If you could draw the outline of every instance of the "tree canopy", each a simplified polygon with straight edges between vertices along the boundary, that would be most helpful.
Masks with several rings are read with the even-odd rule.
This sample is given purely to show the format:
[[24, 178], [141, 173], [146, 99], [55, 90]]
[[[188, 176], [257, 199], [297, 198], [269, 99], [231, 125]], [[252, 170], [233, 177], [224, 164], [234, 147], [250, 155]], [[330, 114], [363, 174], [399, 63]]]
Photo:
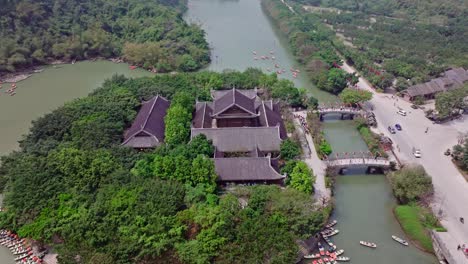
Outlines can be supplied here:
[[350, 104], [354, 105], [368, 101], [372, 99], [372, 92], [363, 90], [353, 89], [349, 88], [345, 88], [339, 95], [340, 99], [346, 104]]
[[432, 194], [433, 190], [432, 180], [423, 167], [419, 165], [412, 165], [408, 166], [404, 166], [401, 170], [393, 172], [389, 175], [390, 182], [392, 186], [395, 195], [399, 202], [405, 204], [411, 202], [417, 201], [429, 194]]
[[464, 87], [440, 93], [437, 94], [435, 100], [435, 109], [437, 110], [439, 118], [445, 118], [450, 116], [456, 113], [458, 114], [460, 110], [468, 109], [468, 103], [465, 98], [468, 96], [468, 83]]
[[210, 59], [209, 55], [208, 44], [204, 38], [204, 32], [197, 25], [189, 25], [183, 20], [181, 15], [186, 3], [182, 1], [142, 1], [138, 0], [118, 1], [100, 0], [94, 1], [64, 0], [66, 1], [48, 0], [33, 1], [29, 0], [13, 0], [11, 1], [2, 1], [0, 12], [0, 74], [7, 72], [14, 72], [34, 65], [43, 64], [56, 60], [70, 61], [100, 57], [123, 57], [129, 62], [147, 68], [163, 72], [175, 70], [184, 71], [193, 71], [207, 64]]

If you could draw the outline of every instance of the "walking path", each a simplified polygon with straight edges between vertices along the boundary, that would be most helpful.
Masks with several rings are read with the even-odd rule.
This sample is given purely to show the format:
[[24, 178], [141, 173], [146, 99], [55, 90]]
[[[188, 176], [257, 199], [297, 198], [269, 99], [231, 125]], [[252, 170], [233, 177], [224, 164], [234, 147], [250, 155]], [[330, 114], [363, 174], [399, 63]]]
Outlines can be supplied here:
[[[307, 141], [307, 143], [310, 149], [310, 155], [304, 159], [305, 163], [312, 169], [316, 178], [314, 185], [314, 198], [318, 201], [322, 201], [326, 200], [327, 201], [330, 199], [331, 195], [330, 189], [326, 188], [325, 178], [326, 172], [326, 164], [318, 157], [313, 140], [310, 134], [305, 132], [298, 118], [294, 118], [294, 122], [297, 129], [301, 131], [304, 135]], [[306, 118], [307, 114], [306, 111], [299, 111], [294, 113], [295, 115], [299, 115]]]
[[[403, 162], [421, 164], [432, 177], [435, 190], [435, 198], [432, 206], [435, 214], [441, 217], [441, 222], [448, 231], [448, 235], [441, 237], [445, 244], [450, 245], [449, 250], [456, 263], [468, 263], [468, 259], [454, 245], [468, 244], [468, 223], [464, 224], [460, 223], [459, 218], [463, 217], [468, 220], [468, 184], [449, 158], [442, 153], [456, 144], [460, 135], [468, 132], [468, 117], [443, 124], [434, 124], [426, 118], [423, 111], [419, 109], [415, 110], [410, 107], [411, 103], [387, 94], [377, 93], [365, 79], [361, 77], [357, 85], [359, 88], [371, 91], [374, 95], [370, 103], [374, 110], [375, 116], [378, 122], [380, 132], [385, 134], [393, 140], [394, 146], [398, 149], [396, 153]], [[397, 122], [404, 129], [392, 135], [387, 131], [386, 126], [395, 126]], [[412, 147], [421, 149], [422, 158], [416, 159], [412, 154]], [[349, 73], [357, 72], [354, 68], [345, 63], [342, 68]], [[408, 116], [401, 116], [397, 114], [398, 108], [407, 111]]]

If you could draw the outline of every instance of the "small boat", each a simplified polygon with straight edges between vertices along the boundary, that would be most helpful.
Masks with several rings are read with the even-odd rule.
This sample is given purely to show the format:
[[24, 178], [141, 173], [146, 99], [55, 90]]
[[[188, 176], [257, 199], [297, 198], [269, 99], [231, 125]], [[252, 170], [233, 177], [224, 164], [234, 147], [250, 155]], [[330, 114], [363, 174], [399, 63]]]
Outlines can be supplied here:
[[277, 64], [273, 65], [276, 67], [274, 68], [279, 68], [279, 65]]
[[258, 60], [259, 59], [255, 56], [254, 55], [254, 60]]
[[320, 258], [320, 254], [312, 254], [310, 255], [305, 255], [304, 258], [307, 259], [313, 259]]
[[22, 255], [21, 255], [15, 258], [14, 260], [17, 261], [24, 259], [24, 258], [28, 257], [28, 254], [24, 254]]
[[332, 231], [322, 232], [322, 236], [325, 237], [330, 237], [335, 235], [339, 233], [339, 231], [340, 230], [336, 229]]
[[274, 60], [276, 59], [275, 56], [271, 56], [271, 59]]
[[345, 250], [342, 249], [338, 250], [335, 252], [336, 256], [339, 256], [345, 252], [343, 251]]
[[134, 70], [138, 67], [133, 65], [132, 65], [130, 66], [129, 67], [130, 70]]
[[322, 243], [318, 243], [318, 247], [319, 249], [320, 255], [323, 255], [321, 256], [325, 255], [325, 251], [324, 247], [320, 244]]
[[409, 245], [408, 242], [403, 239], [398, 237], [394, 235], [392, 235], [392, 239], [393, 239], [403, 245], [407, 246]]
[[270, 51], [270, 54], [274, 54], [274, 51]]
[[282, 72], [278, 70], [279, 71], [276, 71], [277, 74], [281, 74]]
[[337, 220], [334, 220], [332, 221], [324, 227], [329, 228], [330, 228], [336, 225], [337, 224]]
[[374, 243], [364, 241], [360, 241], [360, 244], [364, 246], [372, 248], [376, 248], [378, 246]]
[[335, 249], [336, 251], [336, 245], [334, 245], [331, 241], [331, 240], [326, 237], [325, 239], [324, 237], [324, 239], [329, 246], [330, 247], [334, 250], [330, 250], [332, 253]]
[[338, 261], [345, 262], [350, 261], [350, 258], [349, 257], [339, 256], [341, 257], [337, 257], [336, 260]]
[[270, 72], [272, 70], [269, 68], [267, 68], [267, 71]]
[[257, 53], [256, 51], [252, 51], [252, 52], [255, 56]]
[[13, 92], [9, 95], [12, 96], [13, 96], [17, 93], [15, 92]]

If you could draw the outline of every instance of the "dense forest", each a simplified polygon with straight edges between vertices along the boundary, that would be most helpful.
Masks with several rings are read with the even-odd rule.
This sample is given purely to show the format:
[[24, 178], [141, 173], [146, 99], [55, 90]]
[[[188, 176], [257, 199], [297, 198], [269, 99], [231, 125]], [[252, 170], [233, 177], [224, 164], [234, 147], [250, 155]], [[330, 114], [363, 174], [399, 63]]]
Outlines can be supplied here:
[[[312, 6], [307, 9], [327, 25], [332, 27], [339, 37], [335, 42], [335, 46], [345, 58], [359, 70], [372, 84], [382, 89], [392, 87], [399, 91], [406, 89], [410, 85], [427, 81], [432, 78], [436, 77], [447, 68], [457, 66], [468, 67], [468, 2], [461, 0], [449, 0], [423, 1], [407, 0], [403, 1], [383, 0], [346, 0], [342, 1], [330, 0], [294, 0], [294, 2]], [[301, 9], [300, 5], [296, 6]]]
[[[203, 135], [189, 141], [190, 119], [195, 99], [210, 100], [209, 90], [236, 87], [249, 88], [258, 87], [285, 104], [302, 104], [309, 101], [290, 81], [277, 79], [275, 74], [267, 75], [256, 69], [249, 69], [244, 72], [228, 71], [221, 73], [207, 72], [160, 75], [150, 78], [128, 79], [122, 76], [115, 76], [86, 97], [72, 101], [33, 122], [30, 132], [20, 141], [20, 150], [2, 158], [0, 170], [1, 187], [5, 193], [4, 205], [6, 210], [0, 213], [0, 227], [13, 230], [23, 237], [30, 237], [42, 243], [52, 245], [59, 254], [60, 263], [100, 263], [294, 263], [298, 249], [295, 239], [308, 238], [319, 230], [328, 217], [331, 208], [318, 208], [311, 195], [313, 179], [312, 173], [304, 163], [297, 160], [301, 148], [293, 141], [286, 141], [281, 147], [285, 172], [290, 174], [286, 189], [275, 186], [238, 187], [228, 192], [217, 186], [213, 160], [213, 146]], [[136, 115], [141, 101], [158, 94], [172, 100], [166, 120], [167, 143], [150, 152], [141, 152], [121, 146], [124, 130], [128, 128]]]
[[204, 31], [197, 26], [186, 24], [182, 17], [182, 13], [185, 9], [185, 2], [176, 0], [152, 0], [148, 1], [138, 0], [113, 1], [107, 0], [86, 1], [76, 0], [42, 0], [38, 1], [26, 0], [0, 0], [0, 73], [14, 72], [34, 65], [50, 63], [55, 60], [61, 60], [66, 61], [88, 59], [98, 57], [122, 57], [130, 63], [160, 72], [166, 72], [174, 70], [185, 71], [193, 71], [207, 64], [210, 60], [208, 45], [204, 37]]

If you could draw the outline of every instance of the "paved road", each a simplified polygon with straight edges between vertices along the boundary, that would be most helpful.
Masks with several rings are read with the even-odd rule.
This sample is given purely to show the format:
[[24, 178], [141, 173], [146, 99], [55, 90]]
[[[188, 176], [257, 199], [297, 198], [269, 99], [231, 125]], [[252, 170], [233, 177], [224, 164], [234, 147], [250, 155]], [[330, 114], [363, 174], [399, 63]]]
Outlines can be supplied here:
[[[448, 157], [442, 153], [456, 144], [460, 134], [468, 132], [468, 117], [445, 124], [434, 124], [424, 116], [423, 111], [410, 108], [410, 103], [394, 98], [387, 94], [376, 93], [365, 79], [359, 78], [358, 88], [370, 90], [375, 94], [370, 102], [373, 106], [379, 130], [388, 136], [393, 140], [396, 153], [403, 162], [421, 164], [432, 177], [435, 190], [435, 199], [433, 209], [437, 215], [442, 210], [442, 224], [447, 228], [451, 238], [447, 243], [453, 245], [468, 244], [468, 183], [459, 172]], [[454, 246], [451, 252], [457, 260], [457, 263], [468, 263], [468, 259], [463, 256]], [[397, 122], [404, 129], [394, 134], [390, 134], [386, 128], [390, 125], [394, 126]], [[422, 158], [418, 159], [412, 156], [412, 147], [421, 149]], [[409, 113], [405, 117], [397, 114], [399, 107]], [[343, 69], [350, 73], [356, 71], [345, 63]], [[463, 217], [467, 220], [465, 224], [460, 223], [459, 217]]]

